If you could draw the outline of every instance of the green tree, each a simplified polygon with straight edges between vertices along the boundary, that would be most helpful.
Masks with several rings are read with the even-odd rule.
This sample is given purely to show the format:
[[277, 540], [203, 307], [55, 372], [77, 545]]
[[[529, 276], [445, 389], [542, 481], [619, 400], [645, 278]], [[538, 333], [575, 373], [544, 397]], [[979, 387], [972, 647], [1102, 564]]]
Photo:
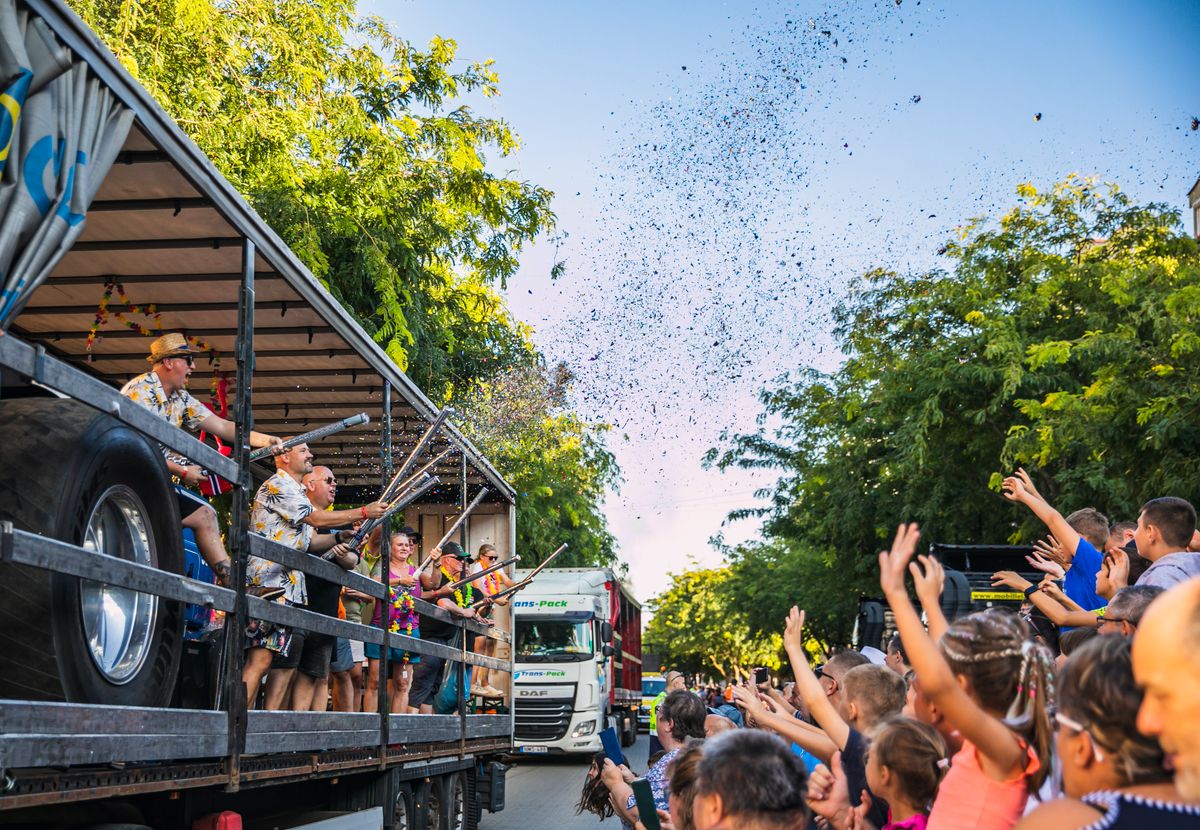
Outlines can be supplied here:
[[554, 561], [556, 567], [610, 566], [616, 563], [615, 541], [608, 529], [602, 508], [606, 491], [619, 487], [619, 468], [604, 443], [607, 425], [587, 423], [569, 410], [567, 400], [571, 376], [563, 363], [548, 369], [541, 361], [529, 360], [511, 366], [506, 372], [477, 384], [455, 404], [468, 437], [483, 450], [517, 491], [517, 547], [523, 558], [522, 567], [534, 566], [565, 542], [570, 547]]
[[725, 585], [730, 578], [729, 568], [695, 569], [671, 575], [671, 587], [648, 603], [653, 615], [642, 639], [645, 650], [658, 656], [664, 665], [687, 673], [744, 678], [755, 666], [763, 666], [776, 670], [780, 668], [781, 635], [777, 633], [762, 635], [753, 633], [745, 617], [731, 606]]
[[1200, 484], [1192, 473], [1200, 442], [1195, 416], [1200, 387], [1200, 252], [1169, 205], [1135, 205], [1115, 187], [1073, 177], [1044, 192], [1022, 184], [1017, 205], [997, 222], [974, 220], [942, 250], [950, 266], [912, 275], [872, 270], [837, 313], [837, 336], [846, 359], [832, 375], [805, 370], [762, 393], [762, 425], [777, 418], [779, 427], [731, 437], [707, 456], [714, 466], [778, 469], [781, 476], [766, 510], [736, 513], [763, 516], [766, 544], [736, 553], [752, 571], [788, 564], [798, 592], [832, 566], [843, 581], [842, 599], [820, 592], [808, 609], [821, 616], [846, 612], [858, 591], [876, 593], [874, 557], [902, 519], [922, 522], [926, 539], [948, 542], [1028, 541], [1040, 531], [1028, 514], [1006, 503], [997, 493], [1000, 473], [1018, 464], [1035, 467], [1040, 489], [1063, 510], [1094, 505], [1116, 519], [1134, 518], [1143, 500], [1168, 493], [1198, 501]]
[[72, 6], [313, 271], [428, 394], [441, 400], [529, 349], [494, 289], [516, 272], [518, 253], [539, 233], [554, 228], [549, 190], [490, 172], [487, 157], [505, 158], [520, 142], [504, 120], [478, 116], [460, 100], [467, 94], [497, 95], [499, 79], [490, 60], [457, 66], [455, 41], [435, 37], [423, 53], [390, 31], [379, 18], [358, 17], [354, 0], [72, 0]]

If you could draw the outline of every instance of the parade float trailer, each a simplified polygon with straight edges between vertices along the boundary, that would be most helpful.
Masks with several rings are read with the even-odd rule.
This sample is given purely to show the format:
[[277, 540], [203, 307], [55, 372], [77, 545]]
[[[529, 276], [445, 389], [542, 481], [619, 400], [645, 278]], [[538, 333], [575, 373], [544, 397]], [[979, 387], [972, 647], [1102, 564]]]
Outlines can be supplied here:
[[[246, 711], [242, 674], [242, 633], [251, 618], [447, 658], [460, 683], [474, 664], [512, 676], [508, 616], [499, 608], [496, 628], [463, 621], [422, 602], [418, 611], [498, 640], [494, 658], [267, 601], [216, 585], [189, 566], [161, 447], [181, 454], [232, 485], [226, 539], [237, 587], [250, 553], [386, 600], [384, 585], [251, 533], [248, 510], [256, 488], [273, 470], [250, 459], [249, 430], [291, 436], [365, 411], [370, 420], [311, 444], [317, 462], [333, 469], [346, 498], [372, 499], [439, 412], [325, 289], [88, 28], [59, 0], [0, 0], [0, 286], [0, 456], [5, 474], [0, 485], [0, 824], [173, 829], [207, 826], [468, 828], [503, 805], [503, 756], [513, 751], [511, 713], [475, 714], [469, 705], [452, 715], [388, 714], [386, 683], [373, 713]], [[229, 457], [118, 394], [123, 383], [147, 370], [147, 326], [113, 326], [94, 332], [106, 301], [109, 314], [153, 310], [154, 332], [183, 331], [202, 352], [192, 376], [193, 391], [224, 389], [239, 434]], [[488, 496], [458, 536], [466, 547], [490, 541], [507, 557], [515, 545], [515, 492], [449, 420], [427, 446], [439, 484], [407, 509], [404, 519], [430, 533], [447, 525], [483, 487]], [[208, 619], [209, 649], [189, 638], [189, 620]], [[200, 660], [200, 671], [179, 670], [186, 652]]]

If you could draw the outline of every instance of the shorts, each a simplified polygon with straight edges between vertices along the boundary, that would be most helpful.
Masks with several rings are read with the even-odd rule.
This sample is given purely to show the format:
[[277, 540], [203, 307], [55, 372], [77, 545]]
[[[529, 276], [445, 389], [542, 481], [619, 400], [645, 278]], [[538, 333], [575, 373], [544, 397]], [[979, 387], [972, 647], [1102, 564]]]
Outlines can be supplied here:
[[337, 638], [330, 667], [330, 671], [335, 673], [348, 672], [356, 663], [353, 657], [350, 641], [344, 638]]
[[174, 485], [178, 505], [179, 513], [181, 520], [185, 519], [197, 511], [203, 508], [213, 510], [211, 504], [200, 495], [180, 485]]
[[[245, 630], [246, 643], [244, 649], [264, 648], [275, 653], [276, 657], [285, 656], [294, 651], [299, 651], [299, 643], [294, 642], [298, 639], [302, 644], [304, 632], [296, 632], [292, 628], [275, 623], [257, 619], [251, 619]], [[285, 600], [275, 600], [286, 605], [292, 605]]]
[[349, 641], [353, 662], [359, 664], [363, 663], [366, 659], [364, 649], [364, 645], [363, 641], [353, 640]]
[[[421, 655], [396, 648], [389, 648], [389, 671], [395, 667], [404, 663], [417, 664], [421, 662]], [[382, 645], [367, 642], [364, 646], [365, 656], [370, 660], [382, 660]], [[415, 630], [413, 636], [418, 636]]]
[[304, 674], [315, 679], [321, 679], [328, 676], [335, 638], [331, 636], [314, 632], [304, 632], [296, 631], [293, 636], [294, 641], [290, 650], [286, 655], [280, 653], [272, 661], [271, 669], [297, 669]]

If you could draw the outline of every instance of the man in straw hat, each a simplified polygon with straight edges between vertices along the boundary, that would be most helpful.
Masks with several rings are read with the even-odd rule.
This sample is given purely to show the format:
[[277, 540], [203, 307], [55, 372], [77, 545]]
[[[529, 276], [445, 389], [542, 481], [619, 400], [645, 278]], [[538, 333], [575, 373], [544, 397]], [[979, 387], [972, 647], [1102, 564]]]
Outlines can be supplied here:
[[[235, 439], [235, 424], [215, 414], [187, 391], [187, 381], [193, 369], [195, 352], [182, 334], [173, 332], [164, 335], [153, 341], [148, 359], [152, 369], [128, 382], [121, 390], [122, 394], [180, 428], [211, 433], [232, 444]], [[221, 539], [215, 512], [204, 498], [177, 483], [176, 489], [182, 525], [193, 530], [201, 554], [223, 585], [229, 585], [230, 560]], [[202, 468], [183, 457], [164, 448], [167, 466], [177, 482], [198, 486], [204, 475]], [[250, 446], [257, 448], [281, 444], [281, 438], [251, 431]]]

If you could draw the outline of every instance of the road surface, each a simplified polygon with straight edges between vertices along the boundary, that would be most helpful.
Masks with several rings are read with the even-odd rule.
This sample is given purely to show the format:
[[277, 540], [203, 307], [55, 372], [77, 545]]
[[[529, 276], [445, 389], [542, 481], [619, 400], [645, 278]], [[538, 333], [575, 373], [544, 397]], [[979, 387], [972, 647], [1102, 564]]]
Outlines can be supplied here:
[[[480, 830], [606, 830], [620, 828], [620, 821], [614, 817], [602, 822], [593, 814], [575, 815], [575, 805], [579, 797], [587, 766], [586, 759], [540, 758], [523, 758], [507, 772], [506, 808], [498, 814], [483, 812]], [[645, 771], [648, 748], [648, 735], [639, 734], [637, 743], [626, 752], [636, 772]]]

